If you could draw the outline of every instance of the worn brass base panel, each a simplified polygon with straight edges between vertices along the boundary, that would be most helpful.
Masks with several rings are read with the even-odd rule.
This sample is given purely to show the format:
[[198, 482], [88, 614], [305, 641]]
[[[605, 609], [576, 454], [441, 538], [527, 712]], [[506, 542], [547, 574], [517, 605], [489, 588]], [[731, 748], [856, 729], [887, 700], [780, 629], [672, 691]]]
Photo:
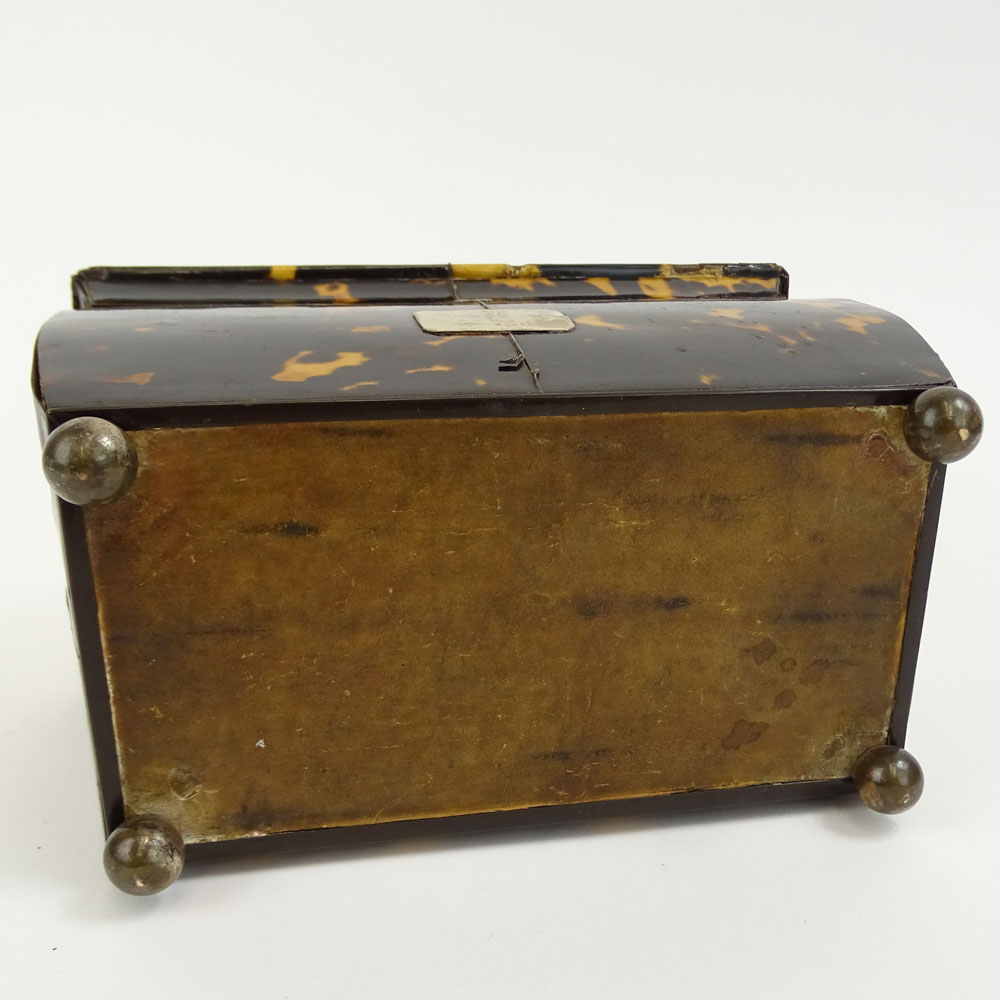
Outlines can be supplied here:
[[85, 512], [127, 815], [152, 813], [175, 824], [189, 843], [298, 830], [800, 780], [846, 777], [863, 750], [885, 741], [895, 689], [906, 603], [929, 466], [911, 455], [901, 436], [903, 407], [811, 409], [354, 421], [135, 431], [139, 476], [125, 498]]

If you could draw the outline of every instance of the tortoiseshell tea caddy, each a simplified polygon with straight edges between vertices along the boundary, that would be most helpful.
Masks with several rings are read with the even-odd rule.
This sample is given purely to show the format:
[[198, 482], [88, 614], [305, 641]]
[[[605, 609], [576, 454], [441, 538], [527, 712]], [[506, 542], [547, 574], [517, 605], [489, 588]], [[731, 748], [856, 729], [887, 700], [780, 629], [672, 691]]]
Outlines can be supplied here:
[[355, 842], [674, 810], [833, 796], [854, 790], [876, 811], [901, 812], [920, 797], [922, 771], [903, 745], [946, 463], [971, 452], [983, 428], [980, 410], [912, 327], [886, 311], [848, 300], [788, 301], [786, 272], [775, 265], [187, 268], [90, 268], [73, 278], [74, 310], [54, 316], [39, 334], [32, 382], [45, 439], [44, 470], [56, 493], [107, 834], [104, 865], [117, 887], [142, 895], [169, 886], [188, 857]]

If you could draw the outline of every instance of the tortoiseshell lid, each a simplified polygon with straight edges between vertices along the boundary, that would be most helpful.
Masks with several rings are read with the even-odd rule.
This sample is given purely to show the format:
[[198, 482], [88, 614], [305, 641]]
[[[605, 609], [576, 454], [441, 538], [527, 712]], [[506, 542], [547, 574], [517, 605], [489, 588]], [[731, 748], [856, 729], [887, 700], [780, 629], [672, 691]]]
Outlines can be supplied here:
[[[204, 405], [320, 403], [534, 397], [666, 396], [840, 390], [844, 391], [915, 390], [952, 381], [940, 358], [909, 325], [889, 312], [848, 300], [787, 300], [787, 272], [775, 265], [676, 265], [547, 266], [465, 265], [395, 268], [89, 269], [73, 278], [75, 310], [58, 314], [43, 327], [37, 345], [36, 393], [49, 414]], [[571, 332], [434, 335], [425, 332], [413, 316], [418, 310], [537, 309], [542, 301], [574, 322]]]

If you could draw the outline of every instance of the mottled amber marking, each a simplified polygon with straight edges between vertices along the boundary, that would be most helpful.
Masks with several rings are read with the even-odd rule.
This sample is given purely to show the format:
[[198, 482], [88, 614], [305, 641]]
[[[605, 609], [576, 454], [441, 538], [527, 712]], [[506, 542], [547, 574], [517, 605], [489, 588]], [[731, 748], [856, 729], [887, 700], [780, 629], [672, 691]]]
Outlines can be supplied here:
[[526, 264], [517, 266], [510, 268], [510, 276], [518, 278], [541, 278], [541, 271], [537, 264]]
[[103, 382], [121, 384], [129, 383], [141, 386], [147, 385], [154, 377], [155, 372], [143, 372], [121, 376], [100, 376], [97, 380]]
[[512, 288], [533, 291], [536, 284], [555, 287], [555, 282], [549, 279], [540, 277], [530, 278], [519, 277], [517, 278], [496, 278], [490, 279], [491, 284], [506, 286]]
[[712, 382], [716, 380], [718, 376], [714, 374], [708, 374], [706, 373], [699, 376], [701, 382], [705, 385], [711, 385]]
[[360, 326], [352, 327], [352, 332], [359, 333], [376, 333], [389, 332], [391, 327], [384, 325], [364, 325]]
[[722, 266], [704, 266], [695, 271], [680, 270], [674, 265], [661, 265], [660, 274], [662, 278], [690, 282], [695, 282], [710, 287], [723, 287], [730, 292], [735, 292], [738, 285], [756, 285], [766, 289], [775, 289], [777, 285], [777, 278], [764, 278], [749, 276], [732, 276], [724, 274]]
[[689, 276], [679, 275], [678, 280], [693, 280], [708, 287], [723, 287], [730, 292], [735, 292], [738, 286], [751, 285], [756, 285], [772, 291], [776, 286], [776, 280], [745, 276], [735, 277], [727, 276], [701, 275]]
[[339, 352], [335, 360], [324, 362], [303, 362], [303, 358], [313, 354], [313, 350], [303, 350], [286, 360], [281, 371], [271, 376], [272, 381], [303, 382], [310, 378], [329, 375], [341, 368], [359, 366], [373, 359], [360, 352]]
[[585, 280], [607, 295], [616, 296], [618, 293], [611, 279], [607, 277], [592, 277]]
[[856, 314], [852, 314], [846, 316], [837, 318], [836, 322], [859, 334], [866, 336], [868, 335], [868, 326], [886, 323], [886, 318], [879, 316]]
[[152, 326], [141, 326], [133, 328], [137, 332], [149, 332], [153, 331], [154, 327]]
[[429, 339], [422, 342], [427, 346], [438, 347], [449, 342], [465, 340], [467, 336], [473, 335], [479, 340], [485, 340], [493, 338], [502, 338], [506, 339], [507, 334], [498, 332], [476, 331], [471, 334], [462, 334], [436, 335]]
[[451, 272], [454, 280], [473, 281], [499, 281], [503, 279], [541, 279], [541, 271], [538, 265], [530, 264], [515, 266], [504, 264], [495, 263], [493, 264], [451, 264]]
[[325, 298], [329, 298], [336, 302], [348, 304], [357, 302], [358, 300], [350, 294], [349, 285], [345, 282], [332, 282], [314, 285], [314, 289], [318, 295]]
[[941, 373], [935, 371], [923, 369], [918, 369], [918, 373], [930, 378], [943, 379], [944, 375]]
[[[754, 323], [743, 320], [726, 319], [720, 317], [721, 321], [720, 325], [742, 330], [755, 331], [767, 333], [773, 333], [772, 327], [766, 324], [760, 323]], [[705, 324], [710, 322], [700, 318], [691, 319], [692, 324]], [[716, 310], [708, 315], [718, 316], [726, 310]]]
[[737, 307], [723, 307], [709, 311], [709, 315], [717, 317], [738, 320], [744, 320], [744, 312], [743, 308]]
[[435, 365], [405, 370], [407, 374], [426, 372], [444, 372], [453, 370], [452, 366], [448, 366], [436, 364]]
[[673, 292], [667, 280], [661, 277], [638, 278], [638, 283], [641, 291], [649, 298], [668, 300], [674, 297]]
[[88, 353], [96, 353], [105, 352], [109, 350], [108, 345], [102, 344], [94, 344], [88, 348]]
[[[787, 345], [792, 346], [796, 346], [799, 342], [794, 338], [790, 337], [784, 334], [779, 334], [778, 336], [781, 341]], [[767, 330], [770, 331], [770, 328]]]
[[597, 314], [585, 314], [575, 318], [575, 322], [578, 324], [615, 329], [626, 329], [625, 325], [602, 320]]
[[345, 386], [342, 387], [342, 391], [349, 391], [357, 388], [375, 386], [379, 385], [379, 379], [374, 381], [364, 381]]
[[487, 380], [481, 378], [477, 378], [474, 380], [476, 385], [482, 387], [488, 385]]
[[451, 271], [453, 278], [457, 280], [478, 281], [484, 281], [496, 278], [513, 276], [514, 268], [506, 264], [494, 263], [492, 264], [451, 264]]
[[802, 329], [800, 332], [800, 336], [803, 341], [810, 342], [816, 342], [817, 338], [808, 333], [806, 330]]
[[297, 268], [293, 265], [275, 265], [270, 268], [270, 279], [277, 282], [288, 282], [295, 279]]

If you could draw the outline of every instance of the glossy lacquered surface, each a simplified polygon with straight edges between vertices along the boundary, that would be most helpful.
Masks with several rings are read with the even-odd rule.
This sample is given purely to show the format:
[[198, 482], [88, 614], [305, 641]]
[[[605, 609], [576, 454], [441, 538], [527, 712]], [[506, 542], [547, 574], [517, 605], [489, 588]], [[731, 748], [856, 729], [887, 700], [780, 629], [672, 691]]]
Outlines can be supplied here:
[[359, 303], [596, 300], [614, 298], [669, 299], [786, 298], [789, 274], [777, 264], [541, 264], [511, 265], [494, 263], [402, 266], [301, 266], [279, 265], [268, 267], [91, 267], [73, 277], [73, 302], [76, 309], [130, 308], [139, 305], [167, 308], [267, 305], [345, 306]]
[[42, 328], [37, 347], [37, 392], [51, 414], [156, 408], [328, 404], [332, 407], [360, 402], [465, 400], [487, 402], [508, 399], [658, 395], [690, 400], [727, 395], [896, 391], [917, 390], [951, 381], [943, 362], [908, 323], [883, 310], [848, 300], [609, 301], [598, 303], [567, 301], [557, 307], [576, 325], [570, 332], [438, 336], [422, 331], [410, 305], [355, 305], [326, 309], [307, 307], [105, 310], [61, 312]]

